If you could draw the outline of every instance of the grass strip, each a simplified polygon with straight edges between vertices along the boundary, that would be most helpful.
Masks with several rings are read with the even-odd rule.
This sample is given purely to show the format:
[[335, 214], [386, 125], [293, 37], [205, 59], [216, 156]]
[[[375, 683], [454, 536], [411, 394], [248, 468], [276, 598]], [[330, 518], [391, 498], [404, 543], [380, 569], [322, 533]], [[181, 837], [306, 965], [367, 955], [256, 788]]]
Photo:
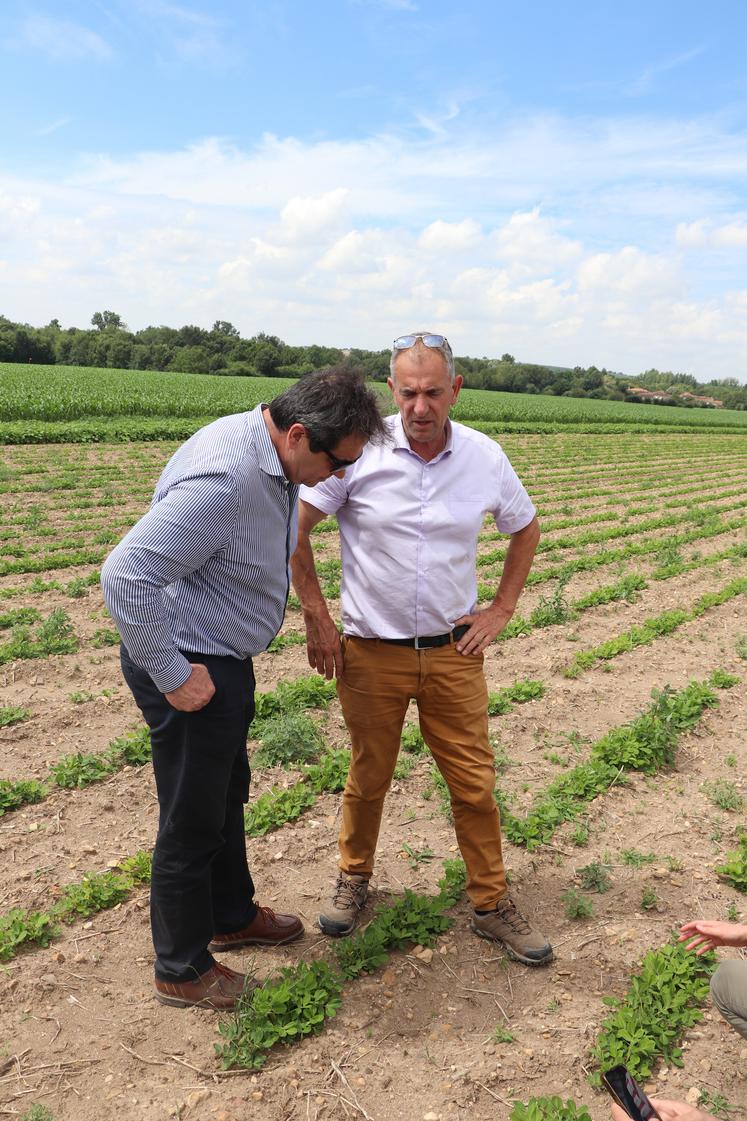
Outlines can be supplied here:
[[350, 761], [350, 753], [346, 750], [324, 752], [317, 762], [304, 768], [304, 778], [286, 789], [275, 787], [259, 796], [245, 811], [245, 833], [250, 836], [262, 836], [299, 817], [316, 802], [318, 795], [325, 793], [336, 793], [344, 788]]
[[699, 598], [689, 611], [681, 609], [665, 611], [644, 621], [642, 625], [632, 627], [627, 631], [589, 650], [577, 653], [571, 663], [563, 672], [566, 677], [575, 678], [601, 660], [608, 661], [639, 646], [652, 644], [656, 639], [672, 633], [688, 622], [695, 620], [713, 607], [718, 606], [739, 595], [747, 593], [747, 578], [743, 577], [729, 582], [717, 592], [707, 593]]
[[728, 688], [735, 683], [731, 677], [716, 671], [708, 683], [691, 682], [677, 693], [667, 688], [653, 693], [654, 700], [649, 709], [631, 722], [611, 729], [592, 746], [589, 759], [554, 780], [542, 793], [524, 818], [514, 816], [499, 790], [495, 791], [501, 810], [502, 829], [512, 843], [524, 846], [530, 851], [551, 840], [559, 825], [577, 818], [587, 804], [615, 784], [625, 782], [625, 771], [641, 771], [651, 774], [674, 763], [676, 747], [680, 735], [696, 725], [705, 709], [718, 706], [718, 697], [711, 687]]
[[7, 641], [0, 644], [0, 666], [16, 660], [45, 658], [48, 656], [75, 652], [78, 648], [78, 641], [66, 612], [58, 607], [44, 620], [40, 622], [33, 633], [25, 623], [11, 627], [11, 636]]
[[[744, 508], [744, 500], [712, 510], [700, 508], [683, 514], [668, 514], [642, 521], [633, 525], [619, 526], [604, 530], [583, 530], [577, 534], [557, 538], [551, 541], [542, 541], [537, 548], [537, 556], [545, 553], [577, 548], [592, 544], [599, 544], [628, 537], [633, 537], [665, 528], [670, 528], [689, 522], [697, 521], [701, 529], [726, 524], [718, 520], [722, 512]], [[478, 556], [477, 565], [481, 567], [505, 560], [506, 549], [502, 548]]]
[[27, 804], [38, 803], [49, 795], [51, 787], [55, 786], [68, 789], [81, 788], [104, 779], [127, 765], [139, 767], [149, 761], [151, 752], [149, 730], [144, 727], [115, 739], [99, 754], [76, 753], [62, 758], [50, 768], [49, 778], [45, 783], [34, 780], [22, 780], [15, 782], [0, 779], [0, 816]]
[[[635, 557], [654, 556], [659, 553], [664, 544], [675, 548], [705, 540], [745, 527], [747, 518], [742, 517], [706, 526], [684, 533], [673, 535], [664, 539], [658, 538], [637, 543], [632, 541], [620, 548], [600, 550], [590, 555], [578, 557], [559, 565], [551, 565], [529, 572], [526, 583], [527, 587], [557, 579], [568, 579], [576, 573], [589, 571]], [[480, 583], [478, 587], [478, 599], [482, 602], [493, 598], [496, 590], [492, 585]], [[505, 558], [505, 550], [495, 552], [496, 560], [501, 561]], [[724, 552], [724, 556], [732, 555], [730, 548]]]
[[463, 862], [457, 860], [444, 863], [444, 876], [439, 882], [439, 893], [433, 897], [408, 892], [394, 905], [380, 907], [367, 927], [353, 936], [339, 940], [333, 947], [334, 965], [322, 960], [285, 968], [258, 988], [247, 990], [232, 1018], [220, 1023], [218, 1030], [224, 1042], [214, 1046], [224, 1068], [260, 1069], [265, 1063], [270, 1050], [278, 1044], [289, 1044], [322, 1030], [327, 1020], [335, 1015], [342, 1001], [343, 982], [374, 971], [388, 960], [390, 952], [410, 944], [432, 945], [439, 934], [450, 927], [453, 921], [446, 913], [459, 899], [464, 889], [465, 873]]
[[489, 716], [506, 714], [512, 710], [516, 704], [522, 704], [543, 697], [547, 687], [541, 680], [527, 679], [520, 679], [511, 685], [494, 692], [489, 693], [488, 702], [488, 712]]
[[605, 997], [605, 1002], [615, 1010], [603, 1023], [591, 1054], [599, 1069], [590, 1077], [595, 1086], [601, 1083], [599, 1072], [623, 1063], [636, 1078], [644, 1080], [650, 1077], [655, 1063], [660, 1059], [670, 1065], [683, 1066], [682, 1053], [679, 1044], [683, 1033], [704, 1017], [701, 1007], [707, 1000], [709, 993], [709, 978], [715, 967], [717, 957], [711, 952], [698, 956], [686, 950], [682, 944], [674, 941], [646, 954], [642, 961], [640, 971], [633, 975], [626, 995], [622, 999]]
[[81, 882], [66, 885], [60, 890], [57, 902], [47, 911], [33, 911], [15, 908], [0, 917], [0, 962], [12, 960], [23, 946], [34, 945], [46, 946], [60, 934], [59, 922], [69, 923], [115, 906], [126, 899], [138, 885], [150, 882], [151, 866], [150, 854], [140, 851], [132, 857], [126, 858], [116, 870], [86, 875]]

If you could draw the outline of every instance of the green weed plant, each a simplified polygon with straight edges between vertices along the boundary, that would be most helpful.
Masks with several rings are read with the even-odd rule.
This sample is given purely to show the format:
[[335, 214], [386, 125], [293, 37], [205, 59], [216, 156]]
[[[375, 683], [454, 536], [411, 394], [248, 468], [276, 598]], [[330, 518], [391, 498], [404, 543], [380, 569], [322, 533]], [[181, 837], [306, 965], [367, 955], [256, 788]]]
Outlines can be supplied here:
[[[628, 991], [623, 998], [605, 998], [605, 1003], [613, 1007], [613, 1012], [603, 1023], [592, 1053], [599, 1070], [606, 1070], [618, 1064], [624, 1064], [637, 1079], [644, 1080], [649, 1078], [657, 1061], [681, 1067], [683, 1063], [679, 1042], [684, 1032], [702, 1019], [701, 1007], [708, 1000], [710, 975], [715, 967], [715, 955], [711, 952], [699, 956], [685, 951], [681, 944], [673, 942], [645, 954], [639, 972], [633, 975]], [[600, 1080], [598, 1071], [591, 1079], [597, 1086]]]

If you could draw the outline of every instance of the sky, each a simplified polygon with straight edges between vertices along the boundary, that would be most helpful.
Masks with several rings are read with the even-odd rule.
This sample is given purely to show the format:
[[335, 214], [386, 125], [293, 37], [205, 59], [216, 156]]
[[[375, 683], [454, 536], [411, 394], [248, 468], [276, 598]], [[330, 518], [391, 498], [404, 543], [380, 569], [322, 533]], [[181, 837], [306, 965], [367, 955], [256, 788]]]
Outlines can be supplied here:
[[266, 0], [183, 0], [2, 0], [0, 62], [0, 313], [15, 321], [85, 327], [96, 310], [116, 310], [131, 328], [229, 320], [247, 337], [263, 330], [291, 343], [386, 348], [397, 334], [426, 328], [447, 334], [456, 353], [571, 366], [592, 364], [632, 376], [650, 368], [747, 381], [747, 10], [743, 0], [592, 0], [511, 0]]

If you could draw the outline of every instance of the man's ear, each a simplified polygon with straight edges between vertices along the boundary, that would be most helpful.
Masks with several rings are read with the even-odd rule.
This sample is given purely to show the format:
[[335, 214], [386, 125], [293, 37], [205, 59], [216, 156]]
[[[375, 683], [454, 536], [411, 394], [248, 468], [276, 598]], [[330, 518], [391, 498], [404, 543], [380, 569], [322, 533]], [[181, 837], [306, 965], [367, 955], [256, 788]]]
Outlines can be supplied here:
[[286, 430], [285, 435], [288, 447], [296, 451], [307, 434], [305, 426], [299, 422], [295, 422]]

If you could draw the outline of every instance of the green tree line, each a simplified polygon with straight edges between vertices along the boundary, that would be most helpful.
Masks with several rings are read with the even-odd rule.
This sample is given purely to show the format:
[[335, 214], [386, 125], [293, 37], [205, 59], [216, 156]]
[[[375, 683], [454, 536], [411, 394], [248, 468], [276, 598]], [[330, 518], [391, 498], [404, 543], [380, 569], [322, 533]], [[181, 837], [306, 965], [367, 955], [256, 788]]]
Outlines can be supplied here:
[[[372, 379], [385, 380], [389, 371], [389, 350], [342, 349], [319, 345], [293, 346], [264, 331], [245, 339], [229, 321], [217, 320], [210, 330], [189, 324], [180, 328], [150, 326], [135, 332], [129, 330], [118, 313], [107, 310], [93, 314], [90, 329], [63, 328], [57, 318], [41, 328], [19, 323], [0, 315], [0, 361], [214, 374], [230, 376], [296, 377], [325, 366], [347, 363], [363, 368]], [[636, 400], [629, 390], [632, 385], [675, 396], [676, 404], [699, 404], [678, 398], [681, 392], [717, 398], [728, 408], [747, 409], [747, 388], [734, 378], [715, 379], [703, 384], [690, 375], [650, 369], [632, 378], [596, 366], [567, 368], [519, 362], [507, 352], [499, 358], [456, 356], [456, 367], [468, 388], [523, 393], [619, 400]]]

